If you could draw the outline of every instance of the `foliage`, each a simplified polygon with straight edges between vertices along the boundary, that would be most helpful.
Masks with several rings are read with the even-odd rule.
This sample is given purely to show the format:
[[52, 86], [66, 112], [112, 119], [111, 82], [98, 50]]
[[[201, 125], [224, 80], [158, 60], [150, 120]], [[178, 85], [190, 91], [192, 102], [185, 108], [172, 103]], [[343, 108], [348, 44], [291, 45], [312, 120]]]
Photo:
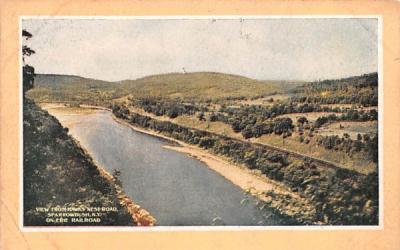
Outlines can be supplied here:
[[[34, 67], [31, 66], [25, 63], [25, 57], [30, 56], [36, 52], [26, 45], [23, 45], [22, 50], [23, 62], [24, 64], [22, 69], [23, 73], [23, 93], [25, 97], [25, 92], [33, 88], [34, 86], [34, 82], [35, 72]], [[31, 38], [32, 34], [25, 30], [23, 30], [22, 33], [23, 38], [27, 40]]]
[[[23, 181], [24, 199], [24, 225], [31, 226], [54, 225], [46, 222], [43, 215], [36, 212], [37, 207], [69, 206], [100, 207], [117, 207], [118, 212], [105, 214], [101, 217], [101, 224], [83, 223], [79, 225], [133, 225], [134, 223], [131, 216], [124, 207], [120, 206], [114, 186], [102, 176], [91, 158], [77, 143], [74, 139], [67, 134], [68, 130], [62, 127], [58, 120], [37, 106], [30, 100], [25, 97], [23, 107], [23, 131], [24, 135], [23, 146], [23, 163], [24, 177]], [[69, 223], [62, 223], [59, 225], [73, 225]]]
[[320, 117], [315, 121], [314, 126], [316, 127], [320, 127], [325, 124], [329, 122], [342, 121], [373, 121], [378, 119], [378, 114], [376, 110], [372, 109], [368, 111], [362, 111], [364, 110], [359, 111], [357, 110], [351, 109], [344, 113], [343, 113], [339, 116], [332, 114], [328, 116], [324, 116]]
[[378, 106], [378, 73], [372, 73], [359, 76], [334, 80], [327, 80], [315, 82], [310, 84], [306, 84], [297, 88], [295, 96], [290, 99], [294, 102], [307, 103], [332, 104], [359, 104], [363, 106]]
[[111, 100], [128, 96], [135, 98], [150, 97], [164, 97], [170, 99], [207, 102], [221, 100], [231, 100], [244, 99], [259, 96], [261, 92], [265, 95], [289, 88], [291, 85], [283, 81], [259, 81], [241, 76], [210, 72], [185, 73], [184, 74], [176, 73], [158, 75], [150, 76], [134, 80], [127, 80], [115, 82], [109, 82], [75, 76], [63, 75], [58, 75], [38, 74], [36, 81], [36, 88], [29, 92], [29, 96], [37, 101], [44, 102], [67, 102], [76, 101], [88, 104], [93, 104], [106, 106], [111, 104]]
[[[270, 178], [274, 180], [282, 182], [303, 197], [307, 198], [314, 204], [317, 211], [312, 221], [302, 221], [306, 223], [316, 223], [320, 221], [329, 224], [351, 224], [355, 225], [376, 224], [378, 213], [377, 185], [369, 186], [365, 183], [370, 180], [378, 181], [369, 176], [365, 176], [356, 172], [339, 168], [333, 169], [318, 166], [312, 162], [305, 160], [292, 162], [287, 154], [272, 149], [263, 145], [250, 143], [209, 132], [183, 126], [166, 121], [160, 121], [147, 116], [129, 112], [125, 107], [114, 107], [113, 111], [116, 117], [127, 120], [133, 125], [154, 130], [165, 135], [208, 150], [215, 154], [222, 155], [239, 164], [243, 164], [250, 169], [257, 169]], [[288, 120], [282, 120], [283, 126], [290, 126]]]
[[196, 112], [200, 110], [200, 108], [193, 104], [183, 102], [178, 100], [176, 101], [158, 98], [156, 97], [146, 97], [142, 98], [136, 99], [131, 100], [132, 104], [133, 105], [141, 108], [148, 113], [152, 113], [158, 116], [162, 116], [165, 115], [171, 118], [175, 118], [183, 114], [192, 115]]

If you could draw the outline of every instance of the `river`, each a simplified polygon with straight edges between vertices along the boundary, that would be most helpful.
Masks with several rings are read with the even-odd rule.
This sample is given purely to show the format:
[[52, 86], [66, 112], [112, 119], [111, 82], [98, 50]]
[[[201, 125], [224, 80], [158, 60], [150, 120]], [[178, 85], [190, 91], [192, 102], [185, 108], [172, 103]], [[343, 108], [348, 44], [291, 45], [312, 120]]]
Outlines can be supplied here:
[[64, 126], [69, 128], [69, 133], [87, 149], [96, 162], [103, 166], [108, 172], [112, 173], [114, 169], [120, 170], [123, 189], [135, 202], [148, 211], [157, 219], [157, 225], [166, 226], [224, 225], [284, 225], [285, 220], [259, 204], [256, 198], [245, 193], [241, 189], [222, 176], [212, 170], [204, 163], [183, 153], [178, 152], [162, 147], [171, 143], [166, 140], [138, 132], [129, 127], [116, 122], [112, 117], [111, 112], [100, 110], [84, 113], [69, 113], [49, 110]]

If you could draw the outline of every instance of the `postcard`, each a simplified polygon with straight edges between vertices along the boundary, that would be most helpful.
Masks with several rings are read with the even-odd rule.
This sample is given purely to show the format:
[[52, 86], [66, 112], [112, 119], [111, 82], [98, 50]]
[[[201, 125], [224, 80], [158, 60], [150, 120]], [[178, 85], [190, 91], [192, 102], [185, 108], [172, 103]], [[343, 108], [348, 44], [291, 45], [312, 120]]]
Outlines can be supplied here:
[[23, 104], [23, 200], [24, 226], [132, 226], [210, 226], [379, 225], [379, 97], [378, 18], [304, 17], [166, 17], [137, 18], [22, 18]]
[[[13, 135], [18, 145], [2, 139], [2, 167], [2, 177], [13, 171], [14, 192], [5, 192], [11, 181], [5, 182], [1, 195], [6, 213], [2, 231], [10, 220], [23, 239], [21, 249], [33, 249], [42, 241], [32, 235], [51, 237], [57, 233], [65, 239], [90, 232], [98, 238], [116, 233], [120, 239], [147, 232], [156, 238], [164, 233], [188, 234], [205, 233], [212, 237], [224, 232], [229, 236], [251, 233], [271, 239], [276, 235], [283, 237], [291, 232], [308, 237], [328, 232], [333, 237], [329, 247], [365, 249], [369, 242], [365, 240], [356, 243], [361, 234], [379, 238], [396, 233], [400, 224], [385, 228], [399, 219], [392, 208], [396, 201], [392, 192], [398, 184], [389, 185], [400, 176], [393, 163], [396, 149], [390, 147], [397, 137], [386, 136], [393, 131], [398, 132], [390, 121], [398, 118], [395, 108], [387, 105], [398, 91], [393, 82], [394, 67], [384, 63], [384, 54], [398, 52], [386, 42], [385, 26], [390, 2], [381, 5], [382, 12], [326, 14], [322, 12], [278, 15], [274, 13], [220, 13], [124, 14], [98, 12], [95, 16], [74, 12], [46, 15], [37, 12], [18, 14], [14, 30], [14, 61], [3, 55], [0, 60], [15, 64], [13, 72], [4, 63], [1, 71], [15, 79], [11, 92], [2, 83], [2, 96], [18, 105], [7, 111], [10, 104], [2, 104], [2, 135], [15, 123]], [[9, 236], [0, 242], [10, 250], [15, 243]], [[376, 249], [393, 249], [382, 241]], [[300, 243], [296, 246], [307, 248], [306, 242], [293, 235]], [[118, 247], [103, 243], [97, 249]], [[245, 240], [241, 249], [251, 242], [250, 237]], [[85, 243], [79, 249], [93, 248]], [[8, 1], [7, 9], [16, 7]], [[307, 249], [319, 249], [315, 244]], [[341, 243], [339, 234], [346, 238]]]

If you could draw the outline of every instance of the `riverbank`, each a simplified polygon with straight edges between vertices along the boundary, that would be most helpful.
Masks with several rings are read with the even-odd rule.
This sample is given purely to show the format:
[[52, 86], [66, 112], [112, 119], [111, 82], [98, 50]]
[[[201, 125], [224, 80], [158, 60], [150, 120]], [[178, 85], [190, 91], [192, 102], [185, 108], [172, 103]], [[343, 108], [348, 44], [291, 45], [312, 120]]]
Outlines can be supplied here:
[[[118, 182], [114, 176], [110, 174], [107, 170], [94, 160], [93, 161], [99, 172], [101, 176], [107, 180], [113, 187], [116, 193], [117, 198], [121, 206], [126, 208], [127, 211], [138, 226], [154, 226], [157, 220], [146, 210], [142, 208], [137, 204], [133, 200], [133, 199], [126, 195], [121, 185], [118, 184]], [[86, 154], [89, 155], [88, 150], [84, 147], [76, 140], [75, 140], [77, 144], [81, 147]]]
[[167, 140], [173, 144], [164, 146], [164, 148], [184, 153], [205, 163], [211, 169], [219, 174], [244, 191], [250, 194], [258, 199], [277, 213], [297, 222], [299, 224], [309, 220], [316, 212], [314, 207], [308, 200], [289, 190], [290, 189], [278, 182], [270, 179], [256, 170], [251, 170], [244, 166], [233, 163], [223, 156], [217, 156], [203, 149], [169, 137], [151, 130], [135, 126], [127, 122], [112, 115], [113, 119], [117, 122], [134, 130], [148, 135]]
[[[97, 177], [106, 181], [108, 183], [103, 187], [99, 188], [107, 188], [109, 185], [112, 193], [113, 199], [117, 200], [118, 204], [129, 216], [136, 226], [152, 226], [156, 224], [156, 219], [146, 210], [142, 208], [137, 204], [128, 196], [125, 193], [123, 189], [113, 175], [106, 171], [104, 167], [103, 167], [93, 159], [91, 158], [88, 150], [78, 141], [70, 136], [69, 140], [73, 141], [73, 144], [81, 151], [83, 156], [86, 156], [86, 158], [90, 158], [89, 160], [91, 166], [99, 176]], [[59, 104], [47, 104], [40, 106], [46, 111], [53, 115], [57, 112], [58, 113], [63, 113], [66, 109], [65, 105]], [[86, 106], [85, 109], [108, 110], [102, 108], [90, 106]], [[75, 111], [80, 108], [73, 108]], [[91, 113], [85, 111], [84, 114]], [[58, 156], [61, 157], [68, 157], [66, 156]], [[121, 223], [123, 223], [121, 219]]]
[[[279, 182], [270, 179], [264, 175], [258, 170], [251, 170], [246, 166], [234, 163], [224, 156], [214, 154], [197, 146], [191, 145], [173, 138], [164, 135], [155, 131], [132, 125], [126, 121], [118, 118], [112, 113], [112, 118], [117, 122], [134, 130], [145, 134], [166, 140], [172, 144], [163, 147], [168, 149], [184, 153], [206, 164], [211, 169], [235, 185], [239, 187], [245, 192], [249, 193], [277, 213], [287, 218], [297, 224], [310, 223], [316, 212], [314, 205], [308, 200], [302, 197], [297, 193], [292, 192], [288, 187]], [[71, 108], [61, 104], [47, 104], [46, 108], [52, 108], [58, 112], [62, 112]], [[93, 109], [108, 110], [104, 108], [94, 106]], [[84, 107], [82, 105], [82, 109], [86, 108], [90, 109], [90, 106]]]

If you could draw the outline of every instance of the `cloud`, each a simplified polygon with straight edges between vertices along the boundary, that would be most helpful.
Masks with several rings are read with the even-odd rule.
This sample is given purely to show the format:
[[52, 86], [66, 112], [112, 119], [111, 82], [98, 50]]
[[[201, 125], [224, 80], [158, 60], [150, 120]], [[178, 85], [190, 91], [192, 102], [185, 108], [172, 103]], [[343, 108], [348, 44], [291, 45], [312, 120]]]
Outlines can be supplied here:
[[215, 71], [243, 75], [258, 79], [285, 79], [312, 80], [341, 77], [377, 71], [378, 58], [377, 39], [377, 19], [322, 18], [316, 19], [237, 19], [164, 19], [160, 20], [146, 19], [23, 19], [23, 27], [34, 35], [29, 44], [37, 53], [28, 60], [40, 73], [72, 74], [106, 80], [116, 80], [138, 78], [146, 75], [171, 72], [181, 72], [183, 67], [189, 71]]

